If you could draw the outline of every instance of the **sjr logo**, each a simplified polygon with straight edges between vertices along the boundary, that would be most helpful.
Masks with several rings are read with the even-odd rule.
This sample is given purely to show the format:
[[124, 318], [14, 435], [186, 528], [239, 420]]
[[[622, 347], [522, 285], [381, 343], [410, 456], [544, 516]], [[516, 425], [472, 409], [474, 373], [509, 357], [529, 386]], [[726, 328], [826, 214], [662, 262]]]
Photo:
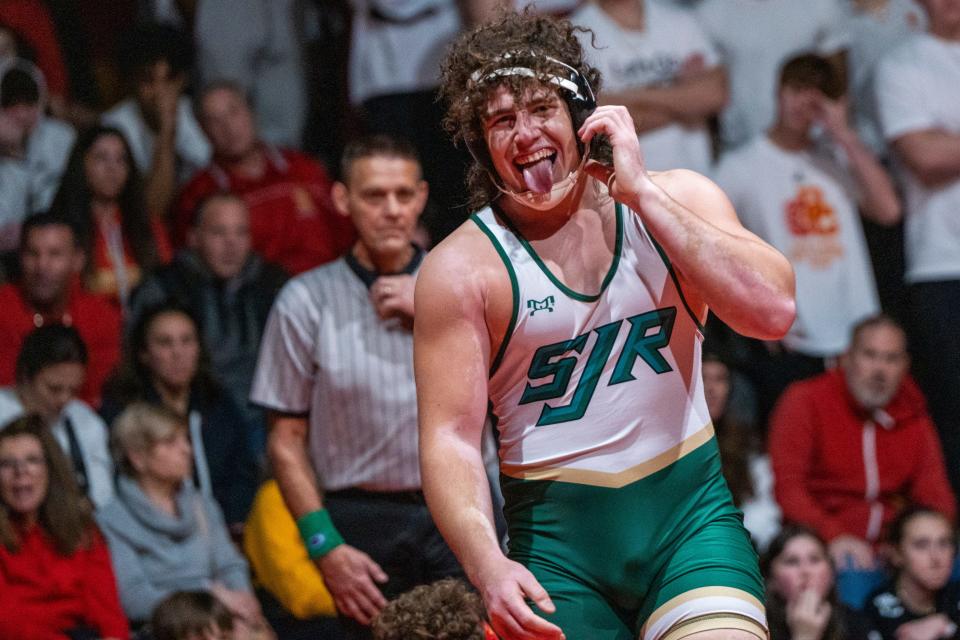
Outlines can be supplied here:
[[[518, 404], [525, 404], [541, 401], [545, 402], [536, 426], [550, 425], [580, 419], [586, 412], [624, 320], [620, 320], [596, 328], [573, 339], [541, 347], [534, 353], [528, 372], [529, 380]], [[676, 315], [676, 307], [668, 307], [630, 317], [625, 320], [630, 326], [628, 335], [611, 374], [608, 387], [636, 379], [632, 371], [638, 356], [658, 375], [673, 370], [660, 351], [669, 344]], [[591, 333], [596, 333], [596, 340], [588, 356], [581, 375], [569, 404], [560, 406], [549, 406], [545, 401], [563, 396], [566, 392], [579, 359], [575, 355], [560, 357], [572, 351], [582, 355]], [[552, 376], [551, 380], [535, 386], [530, 382]], [[656, 327], [656, 332], [648, 333]]]

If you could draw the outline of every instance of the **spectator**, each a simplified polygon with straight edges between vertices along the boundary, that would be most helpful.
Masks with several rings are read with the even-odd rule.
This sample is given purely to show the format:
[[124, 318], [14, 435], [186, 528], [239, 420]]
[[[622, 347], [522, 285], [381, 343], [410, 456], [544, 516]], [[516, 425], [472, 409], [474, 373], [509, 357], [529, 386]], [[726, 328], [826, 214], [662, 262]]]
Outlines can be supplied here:
[[254, 451], [263, 452], [265, 440], [263, 413], [247, 402], [254, 372], [260, 340], [273, 300], [287, 277], [280, 267], [264, 261], [251, 250], [249, 212], [243, 200], [235, 194], [215, 192], [201, 202], [188, 234], [188, 246], [177, 254], [171, 264], [162, 267], [140, 285], [132, 299], [126, 322], [128, 328], [136, 324], [143, 310], [168, 300], [176, 300], [199, 320], [203, 343], [211, 357], [211, 366], [252, 429]]
[[0, 637], [24, 640], [45, 640], [49, 638], [75, 637], [125, 640], [130, 633], [118, 600], [117, 589], [107, 549], [74, 482], [69, 463], [39, 416], [26, 416], [0, 429], [0, 596]]
[[914, 34], [924, 31], [926, 27], [926, 16], [921, 7], [913, 0], [846, 0], [848, 16], [849, 44], [847, 58], [849, 73], [849, 92], [854, 120], [861, 138], [877, 155], [886, 156], [886, 145], [879, 127], [877, 107], [874, 90], [874, 77], [877, 63], [883, 56]]
[[[420, 490], [416, 399], [412, 352], [413, 286], [424, 253], [410, 242], [428, 193], [412, 146], [381, 136], [354, 141], [343, 154], [343, 181], [334, 186], [334, 201], [339, 211], [352, 220], [360, 237], [346, 258], [294, 278], [280, 292], [267, 325], [250, 400], [268, 409], [268, 454], [283, 496], [295, 519], [311, 558], [316, 562], [340, 612], [348, 638], [370, 638], [368, 624], [390, 597], [418, 585], [462, 571], [435, 527]], [[364, 345], [362, 349], [345, 349], [343, 345]], [[383, 529], [382, 522], [392, 522], [389, 533]]]
[[797, 525], [787, 525], [772, 541], [768, 550], [761, 559], [761, 570], [767, 581], [766, 607], [771, 640], [862, 640], [866, 639], [865, 624], [861, 616], [847, 608], [838, 600], [833, 567], [824, 542], [814, 531]]
[[210, 146], [195, 120], [188, 97], [184, 96], [193, 55], [188, 35], [172, 26], [146, 22], [136, 27], [127, 34], [119, 49], [125, 80], [133, 85], [133, 96], [124, 100], [103, 115], [102, 122], [123, 132], [132, 151], [132, 158], [139, 172], [145, 176], [145, 204], [151, 216], [165, 221], [178, 186], [184, 183], [210, 161]]
[[116, 572], [121, 602], [128, 618], [135, 624], [145, 623], [161, 601], [175, 591], [204, 590], [214, 594], [238, 619], [257, 625], [261, 619], [260, 607], [252, 593], [246, 563], [230, 541], [220, 510], [215, 503], [196, 491], [191, 480], [193, 456], [185, 420], [165, 407], [135, 402], [119, 416], [113, 425], [112, 443], [120, 471], [115, 500], [97, 513], [97, 519], [107, 539]]
[[[796, 273], [797, 317], [787, 336], [767, 353], [758, 354], [757, 376], [762, 418], [766, 417], [775, 401], [790, 382], [824, 371], [824, 359], [833, 359], [846, 349], [852, 324], [879, 311], [878, 296], [858, 210], [868, 219], [884, 224], [897, 223], [902, 211], [889, 176], [847, 123], [840, 79], [828, 60], [810, 53], [790, 59], [783, 67], [779, 84], [776, 121], [771, 129], [737, 150], [725, 155], [715, 177], [730, 197], [744, 225], [786, 255]], [[811, 132], [820, 126], [825, 134], [818, 137]]]
[[723, 149], [728, 150], [739, 146], [767, 130], [775, 120], [778, 71], [788, 59], [801, 53], [813, 51], [831, 58], [831, 63], [842, 69], [845, 65], [843, 53], [847, 45], [848, 36], [845, 31], [844, 13], [838, 0], [812, 0], [805, 2], [789, 0], [703, 0], [697, 8], [701, 23], [717, 47], [729, 75], [731, 100], [720, 116], [720, 136]]
[[437, 96], [441, 61], [447, 47], [462, 30], [485, 20], [500, 0], [420, 0], [413, 2], [392, 2], [388, 0], [350, 0], [353, 11], [348, 65], [349, 101], [359, 111], [366, 133], [394, 135], [411, 140], [423, 162], [424, 179], [431, 185], [430, 204], [423, 221], [434, 243], [438, 242], [464, 221], [469, 213], [463, 185], [470, 158], [465, 150], [455, 148], [442, 126], [443, 110]]
[[840, 368], [788, 387], [772, 416], [769, 447], [775, 478], [775, 494], [787, 521], [809, 525], [829, 543], [829, 552], [842, 576], [847, 570], [858, 580], [842, 585], [841, 598], [858, 609], [876, 581], [880, 579], [874, 545], [906, 500], [922, 504], [954, 517], [957, 510], [944, 467], [942, 452], [933, 426], [925, 410], [923, 397], [907, 375], [909, 364], [904, 331], [889, 317], [876, 316], [864, 320], [853, 329], [850, 348], [840, 359]]
[[0, 63], [0, 186], [0, 212], [0, 251], [16, 250], [18, 244], [20, 223], [29, 214], [44, 211], [50, 206], [66, 164], [66, 158], [74, 142], [75, 133], [68, 124], [44, 115], [47, 99], [44, 78], [36, 66], [24, 60], [13, 59]]
[[272, 144], [301, 149], [307, 112], [307, 73], [305, 67], [303, 43], [310, 24], [301, 3], [294, 0], [206, 0], [197, 6], [194, 36], [197, 47], [197, 65], [201, 82], [205, 85], [213, 81], [228, 80], [240, 86], [249, 97], [259, 130], [264, 140]]
[[497, 637], [486, 621], [486, 612], [480, 596], [461, 580], [450, 578], [419, 586], [391, 601], [377, 617], [373, 624], [374, 640], [408, 640], [412, 638], [442, 638], [446, 640], [496, 640]]
[[336, 607], [317, 567], [311, 560], [299, 533], [296, 522], [285, 504], [276, 480], [271, 479], [264, 483], [258, 491], [244, 529], [243, 549], [252, 569], [255, 580], [283, 610], [271, 616], [271, 607], [265, 603], [265, 612], [273, 627], [281, 638], [322, 638], [332, 640], [339, 637], [339, 624], [336, 620]]
[[687, 168], [706, 174], [712, 165], [711, 142], [706, 120], [719, 112], [727, 101], [726, 74], [719, 62], [718, 54], [692, 13], [685, 8], [644, 0], [594, 0], [575, 12], [569, 19], [576, 25], [589, 28], [594, 32], [581, 34], [584, 47], [603, 76], [604, 88], [601, 104], [626, 105], [638, 127], [646, 166], [656, 170]]
[[877, 640], [900, 640], [904, 638], [956, 638], [960, 619], [960, 582], [950, 581], [956, 554], [956, 535], [950, 522], [943, 514], [925, 507], [908, 507], [902, 511], [890, 528], [891, 560], [895, 573], [894, 580], [868, 599], [865, 613], [876, 633]]
[[199, 331], [195, 318], [186, 309], [174, 302], [167, 302], [144, 311], [131, 330], [123, 358], [115, 374], [105, 385], [102, 415], [109, 424], [132, 402], [144, 401], [163, 405], [184, 418], [188, 425], [199, 488], [204, 497], [215, 499], [234, 532], [239, 533], [249, 510], [256, 488], [258, 469], [250, 450], [249, 428], [239, 411], [211, 372], [208, 355], [199, 338]]
[[33, 58], [49, 85], [49, 106], [54, 115], [59, 118], [65, 117], [69, 96], [68, 77], [65, 60], [51, 15], [46, 3], [39, 0], [0, 0], [0, 29], [12, 36], [14, 41], [5, 51], [13, 56], [28, 57], [28, 51], [33, 54]]
[[160, 221], [149, 217], [143, 201], [139, 173], [131, 158], [130, 149], [122, 133], [116, 129], [98, 126], [83, 132], [72, 150], [60, 188], [54, 200], [52, 209], [72, 220], [85, 244], [88, 261], [83, 280], [87, 290], [111, 296], [123, 306], [127, 303], [130, 293], [145, 273], [170, 260], [171, 251], [165, 229]]
[[113, 465], [108, 449], [108, 435], [106, 425], [91, 407], [75, 397], [84, 380], [87, 366], [87, 350], [75, 328], [56, 325], [39, 327], [27, 336], [23, 343], [16, 363], [16, 383], [14, 387], [0, 388], [0, 424], [5, 424], [27, 413], [38, 415], [50, 431], [70, 460], [80, 492], [90, 499], [95, 507], [101, 507], [113, 498]]
[[20, 269], [22, 273], [18, 282], [0, 286], [0, 370], [0, 385], [12, 385], [15, 381], [15, 363], [24, 338], [37, 327], [56, 324], [75, 327], [86, 345], [89, 359], [86, 378], [80, 397], [93, 406], [99, 406], [101, 385], [120, 357], [121, 320], [119, 312], [107, 297], [82, 291], [76, 278], [84, 266], [85, 256], [74, 230], [67, 218], [54, 214], [37, 214], [25, 220], [20, 254]]
[[232, 613], [214, 596], [207, 591], [180, 591], [169, 596], [156, 607], [151, 617], [150, 634], [152, 640], [240, 640], [234, 633], [234, 625]]
[[743, 511], [744, 523], [758, 549], [764, 550], [780, 528], [780, 511], [773, 497], [773, 479], [769, 458], [765, 453], [761, 453], [757, 444], [757, 437], [750, 425], [737, 418], [730, 406], [733, 377], [732, 372], [724, 362], [710, 353], [704, 353], [702, 368], [704, 388], [708, 411], [716, 433], [723, 466], [723, 473], [737, 507]]
[[953, 310], [960, 308], [960, 230], [957, 214], [960, 209], [960, 111], [956, 108], [960, 101], [960, 9], [954, 1], [922, 0], [929, 24], [927, 32], [913, 36], [881, 60], [876, 72], [877, 100], [882, 131], [894, 154], [898, 173], [903, 183], [906, 203], [905, 240], [906, 281], [909, 286], [910, 328], [919, 381], [929, 400], [931, 413], [940, 433], [954, 490], [960, 492], [960, 392], [960, 335], [949, 330]]
[[228, 83], [214, 83], [199, 96], [198, 107], [201, 122], [214, 147], [214, 159], [211, 165], [192, 179], [180, 196], [176, 211], [175, 240], [182, 243], [200, 202], [208, 195], [217, 191], [231, 191], [241, 195], [249, 207], [253, 249], [265, 259], [280, 265], [291, 274], [296, 274], [339, 257], [353, 242], [354, 236], [348, 220], [335, 212], [330, 199], [331, 183], [324, 168], [317, 162], [295, 151], [276, 148], [260, 140], [247, 98], [240, 88]]

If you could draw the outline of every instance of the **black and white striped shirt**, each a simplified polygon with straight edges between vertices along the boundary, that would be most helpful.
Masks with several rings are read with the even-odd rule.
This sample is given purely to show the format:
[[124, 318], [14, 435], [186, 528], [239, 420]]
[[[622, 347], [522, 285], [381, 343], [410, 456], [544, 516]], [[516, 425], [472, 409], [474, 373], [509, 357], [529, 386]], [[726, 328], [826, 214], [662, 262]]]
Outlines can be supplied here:
[[[332, 491], [352, 487], [375, 491], [400, 491], [420, 488], [416, 399], [413, 366], [413, 336], [397, 319], [380, 320], [369, 298], [367, 286], [344, 258], [304, 273], [287, 283], [274, 303], [263, 337], [250, 400], [268, 409], [309, 416], [309, 453], [322, 491]], [[411, 270], [419, 266], [420, 254], [411, 262]]]

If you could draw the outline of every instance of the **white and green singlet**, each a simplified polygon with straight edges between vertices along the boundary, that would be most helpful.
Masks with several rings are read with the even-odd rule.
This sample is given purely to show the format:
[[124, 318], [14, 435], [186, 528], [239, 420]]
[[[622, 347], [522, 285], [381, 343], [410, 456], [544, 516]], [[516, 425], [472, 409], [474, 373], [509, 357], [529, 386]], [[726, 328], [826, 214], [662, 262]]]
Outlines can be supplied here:
[[708, 615], [729, 614], [765, 624], [762, 587], [754, 551], [722, 476], [719, 455], [704, 396], [701, 369], [702, 325], [688, 304], [666, 254], [635, 213], [618, 203], [614, 209], [616, 233], [613, 260], [598, 292], [576, 292], [560, 282], [502, 212], [486, 208], [471, 218], [489, 238], [507, 268], [513, 291], [513, 315], [502, 344], [492, 361], [488, 385], [490, 410], [496, 426], [511, 557], [527, 565], [550, 594], [558, 609], [550, 619], [560, 625], [567, 637], [607, 640], [656, 639], [678, 623]]

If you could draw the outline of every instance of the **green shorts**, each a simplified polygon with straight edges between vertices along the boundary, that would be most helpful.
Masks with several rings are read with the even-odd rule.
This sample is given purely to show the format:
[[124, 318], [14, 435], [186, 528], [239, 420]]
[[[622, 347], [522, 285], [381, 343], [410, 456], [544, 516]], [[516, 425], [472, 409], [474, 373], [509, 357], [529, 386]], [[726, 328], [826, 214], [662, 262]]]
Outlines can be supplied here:
[[616, 489], [556, 481], [530, 481], [501, 476], [509, 535], [509, 556], [528, 567], [549, 594], [558, 610], [552, 615], [539, 614], [561, 627], [569, 640], [622, 640], [659, 638], [677, 624], [716, 613], [728, 613], [764, 623], [762, 582], [755, 552], [722, 475], [715, 438], [668, 466], [635, 482]]

